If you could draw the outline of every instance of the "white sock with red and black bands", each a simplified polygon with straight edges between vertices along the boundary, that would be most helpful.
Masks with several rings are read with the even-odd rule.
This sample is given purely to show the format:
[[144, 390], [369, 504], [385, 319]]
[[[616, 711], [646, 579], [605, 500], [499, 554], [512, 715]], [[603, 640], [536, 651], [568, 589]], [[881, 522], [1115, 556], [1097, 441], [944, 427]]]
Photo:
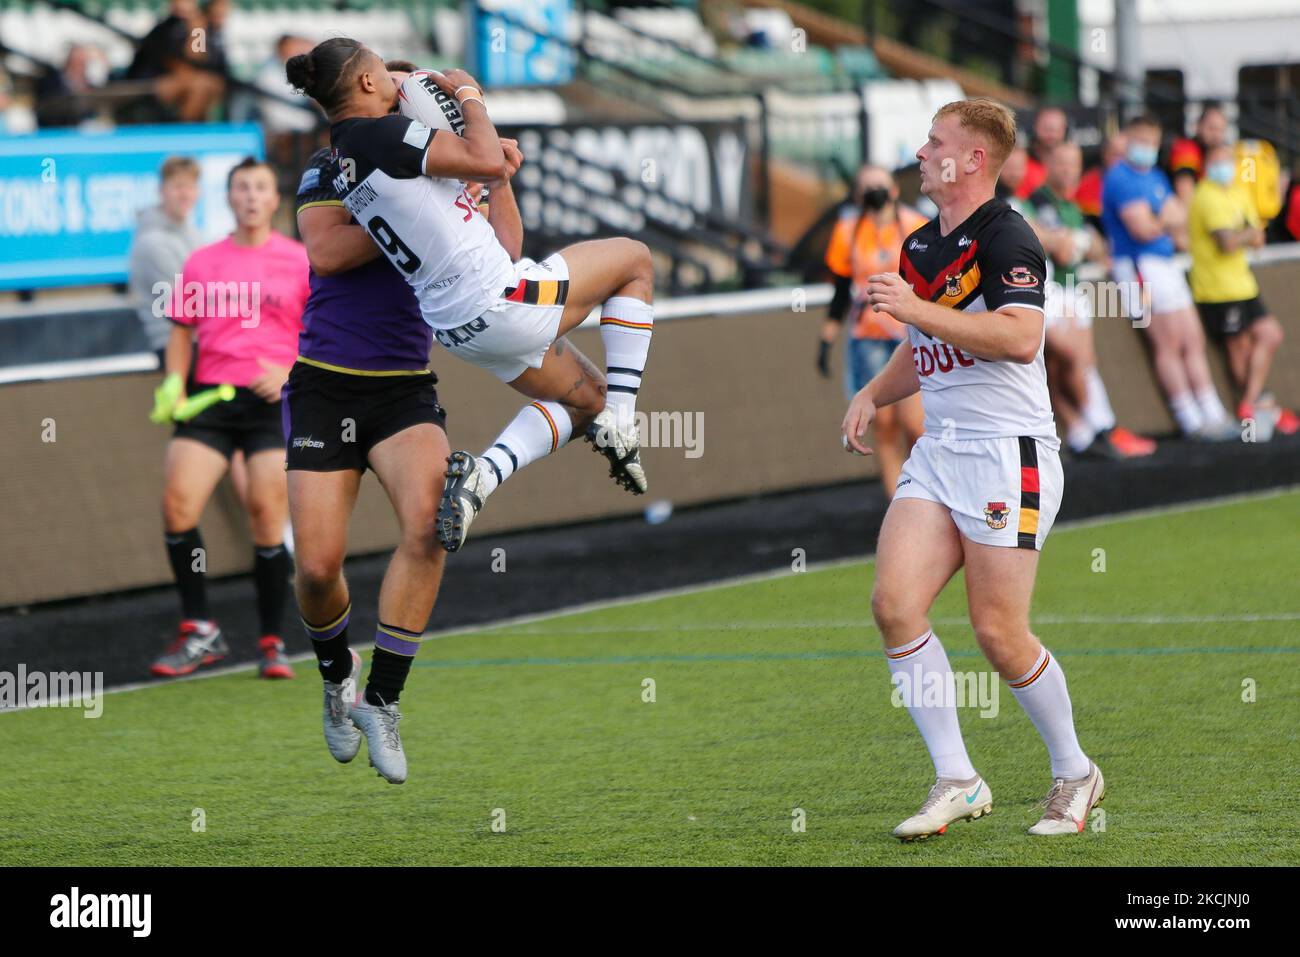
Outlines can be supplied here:
[[[906, 686], [910, 691], [904, 698], [907, 709], [923, 738], [933, 761], [938, 777], [966, 781], [977, 775], [965, 748], [956, 711], [952, 671], [945, 651], [937, 636], [931, 630], [904, 645], [885, 649], [893, 683], [896, 689]], [[939, 703], [929, 702], [923, 692], [927, 686], [927, 675], [941, 674], [944, 692]]]
[[522, 408], [489, 448], [480, 455], [489, 494], [516, 471], [562, 447], [570, 440], [572, 432], [572, 422], [563, 405], [552, 401], [536, 401]]
[[1034, 666], [1024, 674], [1008, 682], [1010, 689], [1043, 739], [1049, 751], [1053, 777], [1070, 780], [1085, 777], [1090, 771], [1090, 761], [1079, 746], [1072, 717], [1072, 707], [1063, 670], [1046, 648], [1042, 648]]
[[635, 411], [636, 401], [647, 359], [653, 328], [653, 305], [631, 297], [617, 296], [606, 300], [601, 309], [600, 330], [605, 353], [607, 386], [606, 407], [614, 411], [621, 427], [631, 427]]

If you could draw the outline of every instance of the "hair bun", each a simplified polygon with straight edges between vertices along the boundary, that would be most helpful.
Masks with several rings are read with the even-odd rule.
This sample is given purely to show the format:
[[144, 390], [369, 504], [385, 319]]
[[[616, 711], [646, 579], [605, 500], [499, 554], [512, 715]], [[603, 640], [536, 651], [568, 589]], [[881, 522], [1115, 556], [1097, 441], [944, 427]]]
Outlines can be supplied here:
[[289, 58], [285, 66], [286, 78], [291, 86], [309, 96], [313, 95], [313, 90], [315, 83], [315, 64], [311, 53], [299, 54]]

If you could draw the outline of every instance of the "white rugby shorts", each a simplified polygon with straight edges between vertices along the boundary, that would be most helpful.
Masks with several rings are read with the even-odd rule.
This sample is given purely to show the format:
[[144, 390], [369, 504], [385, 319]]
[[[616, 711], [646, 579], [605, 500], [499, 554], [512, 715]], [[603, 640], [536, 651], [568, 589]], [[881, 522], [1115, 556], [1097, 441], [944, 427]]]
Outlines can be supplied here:
[[568, 268], [562, 256], [558, 252], [539, 262], [524, 258], [515, 263], [513, 279], [498, 299], [483, 315], [455, 328], [434, 331], [435, 339], [456, 357], [483, 368], [505, 382], [513, 381], [530, 368], [539, 368], [547, 351], [556, 338], [568, 291]]
[[1042, 440], [1029, 437], [1007, 437], [987, 439], [945, 440], [926, 433], [918, 439], [901, 471], [894, 499], [914, 498], [936, 502], [948, 509], [961, 535], [972, 541], [986, 545], [1041, 549], [1059, 511], [1063, 492], [1063, 472], [1057, 449]]

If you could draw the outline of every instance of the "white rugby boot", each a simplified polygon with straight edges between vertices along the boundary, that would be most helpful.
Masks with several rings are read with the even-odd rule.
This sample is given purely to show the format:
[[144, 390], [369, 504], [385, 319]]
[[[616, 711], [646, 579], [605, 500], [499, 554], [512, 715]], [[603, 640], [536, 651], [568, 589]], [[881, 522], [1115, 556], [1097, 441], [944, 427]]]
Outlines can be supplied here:
[[351, 673], [340, 683], [324, 681], [324, 698], [323, 721], [325, 739], [331, 755], [341, 763], [349, 762], [358, 754], [362, 734], [349, 715], [358, 695], [358, 683], [362, 669], [361, 658], [355, 650], [350, 650], [352, 665]]
[[1046, 810], [1040, 820], [1029, 829], [1028, 833], [1037, 836], [1081, 833], [1084, 829], [1091, 809], [1102, 802], [1105, 795], [1105, 784], [1099, 768], [1091, 762], [1089, 775], [1076, 779], [1055, 779], [1051, 788], [1042, 802]]
[[437, 517], [438, 536], [444, 548], [449, 552], [455, 552], [462, 546], [467, 537], [471, 524], [481, 509], [488, 495], [484, 470], [475, 456], [465, 451], [456, 451], [448, 459], [448, 467], [445, 475], [446, 479]]
[[961, 820], [973, 820], [992, 812], [992, 792], [979, 775], [965, 781], [949, 778], [938, 778], [918, 812], [901, 823], [894, 830], [892, 835], [906, 842], [925, 839], [932, 835], [945, 833], [950, 823]]
[[614, 410], [608, 407], [599, 412], [586, 431], [586, 440], [592, 444], [594, 449], [605, 457], [610, 465], [610, 476], [622, 487], [638, 495], [647, 492], [648, 486], [644, 470], [639, 457], [639, 433], [634, 423], [620, 423]]
[[407, 779], [407, 764], [398, 729], [401, 716], [396, 702], [377, 706], [371, 705], [362, 694], [358, 697], [351, 710], [352, 719], [365, 735], [367, 740], [370, 765], [389, 783], [400, 784]]

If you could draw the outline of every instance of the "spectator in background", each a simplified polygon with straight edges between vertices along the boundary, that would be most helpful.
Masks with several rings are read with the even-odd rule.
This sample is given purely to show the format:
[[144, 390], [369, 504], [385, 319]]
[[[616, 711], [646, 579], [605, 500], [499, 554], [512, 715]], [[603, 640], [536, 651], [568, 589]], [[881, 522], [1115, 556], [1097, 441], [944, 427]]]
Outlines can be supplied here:
[[155, 285], [166, 282], [168, 289], [174, 283], [190, 253], [200, 244], [200, 236], [190, 218], [199, 196], [199, 166], [193, 158], [173, 155], [165, 160], [160, 170], [159, 204], [140, 211], [128, 258], [128, 290], [150, 347], [158, 356], [161, 368], [165, 348], [171, 333], [171, 322], [167, 317], [156, 313], [154, 306], [160, 299]]
[[1069, 132], [1068, 118], [1064, 110], [1058, 107], [1043, 107], [1036, 115], [1033, 123], [1031, 140], [1027, 153], [1024, 175], [1015, 195], [1022, 199], [1027, 198], [1046, 181], [1046, 164], [1054, 149], [1067, 140]]
[[[285, 64], [291, 56], [309, 53], [315, 44], [311, 39], [285, 34], [277, 41], [275, 54], [260, 68], [253, 85], [270, 96], [258, 99], [258, 108], [268, 143], [268, 151], [280, 165], [288, 165], [292, 158], [292, 142], [295, 135], [313, 132], [323, 121], [318, 109], [310, 99], [292, 88], [286, 80]], [[299, 108], [280, 101], [289, 100], [303, 105]]]
[[1027, 168], [1028, 154], [1024, 148], [1016, 146], [1008, 156], [1000, 172], [995, 188], [995, 197], [1005, 201], [1023, 215], [1025, 211], [1025, 205], [1018, 196], [1018, 192], [1024, 180]]
[[151, 81], [156, 98], [173, 111], [177, 119], [187, 122], [201, 122], [224, 96], [228, 71], [221, 31], [229, 8], [227, 0], [208, 0], [201, 10], [196, 0], [171, 0], [168, 15], [143, 38], [127, 73], [129, 79]]
[[1112, 252], [1112, 273], [1119, 286], [1122, 307], [1129, 318], [1143, 321], [1152, 349], [1156, 376], [1180, 430], [1186, 436], [1209, 441], [1228, 441], [1240, 438], [1237, 425], [1230, 419], [1214, 387], [1205, 353], [1205, 339], [1185, 277], [1173, 260], [1176, 250], [1173, 234], [1186, 232], [1186, 210], [1174, 193], [1167, 177], [1157, 166], [1161, 132], [1158, 121], [1148, 115], [1138, 115], [1126, 126], [1127, 146], [1126, 158], [1111, 168], [1104, 178], [1102, 221]]
[[[845, 362], [845, 392], [850, 399], [883, 369], [906, 334], [906, 328], [891, 316], [871, 309], [865, 301], [868, 276], [897, 270], [903, 239], [927, 221], [922, 215], [898, 203], [899, 188], [887, 170], [867, 164], [857, 172], [850, 206], [846, 204], [835, 227], [824, 260], [835, 279], [835, 294], [822, 326], [817, 365], [823, 377], [830, 377], [829, 354], [847, 318], [851, 328]], [[887, 497], [892, 498], [902, 465], [915, 441], [925, 429], [919, 393], [897, 403], [879, 408], [874, 424], [875, 440], [873, 447], [880, 460], [881, 481]]]
[[1107, 137], [1103, 142], [1099, 164], [1093, 167], [1083, 174], [1075, 191], [1074, 200], [1079, 206], [1088, 222], [1096, 229], [1101, 230], [1102, 195], [1102, 186], [1105, 174], [1112, 167], [1123, 159], [1127, 148], [1127, 139], [1121, 131]]
[[97, 106], [86, 96], [102, 87], [108, 79], [109, 67], [106, 56], [99, 48], [85, 44], [73, 44], [69, 49], [62, 69], [46, 71], [38, 81], [36, 89], [36, 112], [38, 125], [43, 128], [50, 127], [75, 126], [95, 118], [98, 112]]
[[1207, 102], [1197, 122], [1194, 138], [1177, 138], [1170, 147], [1168, 163], [1169, 175], [1176, 193], [1183, 203], [1190, 205], [1194, 188], [1205, 172], [1205, 158], [1208, 151], [1226, 144], [1228, 137], [1228, 120], [1222, 106], [1215, 102]]
[[1246, 258], [1246, 247], [1258, 248], [1264, 244], [1264, 231], [1249, 197], [1236, 185], [1236, 163], [1232, 147], [1224, 143], [1206, 149], [1203, 179], [1195, 186], [1189, 220], [1190, 244], [1192, 260], [1191, 287], [1201, 318], [1211, 336], [1224, 344], [1233, 381], [1240, 395], [1237, 417], [1257, 421], [1257, 438], [1267, 439], [1274, 426], [1285, 434], [1295, 434], [1300, 423], [1294, 413], [1280, 408], [1264, 388], [1275, 352], [1284, 339], [1283, 329], [1259, 298], [1259, 287]]
[[1152, 454], [1155, 443], [1118, 426], [1104, 382], [1097, 368], [1093, 329], [1093, 304], [1085, 290], [1076, 285], [1076, 270], [1084, 263], [1102, 264], [1106, 259], [1105, 241], [1086, 221], [1078, 205], [1069, 198], [1077, 188], [1082, 170], [1082, 151], [1075, 143], [1062, 142], [1046, 156], [1046, 180], [1028, 199], [1032, 225], [1049, 257], [1045, 309], [1045, 355], [1048, 366], [1048, 387], [1053, 407], [1066, 435], [1066, 443], [1075, 455], [1104, 458], [1123, 458]]
[[311, 39], [285, 34], [277, 41], [275, 54], [259, 70], [254, 83], [260, 90], [280, 98], [303, 104], [308, 109], [301, 109], [273, 100], [263, 100], [261, 107], [261, 120], [266, 131], [271, 134], [302, 132], [311, 132], [319, 123], [321, 116], [308, 97], [293, 89], [286, 80], [285, 65], [289, 58], [295, 55], [309, 53], [315, 44]]
[[1272, 241], [1285, 242], [1300, 242], [1300, 176], [1293, 172], [1283, 208], [1274, 223], [1275, 235]]

